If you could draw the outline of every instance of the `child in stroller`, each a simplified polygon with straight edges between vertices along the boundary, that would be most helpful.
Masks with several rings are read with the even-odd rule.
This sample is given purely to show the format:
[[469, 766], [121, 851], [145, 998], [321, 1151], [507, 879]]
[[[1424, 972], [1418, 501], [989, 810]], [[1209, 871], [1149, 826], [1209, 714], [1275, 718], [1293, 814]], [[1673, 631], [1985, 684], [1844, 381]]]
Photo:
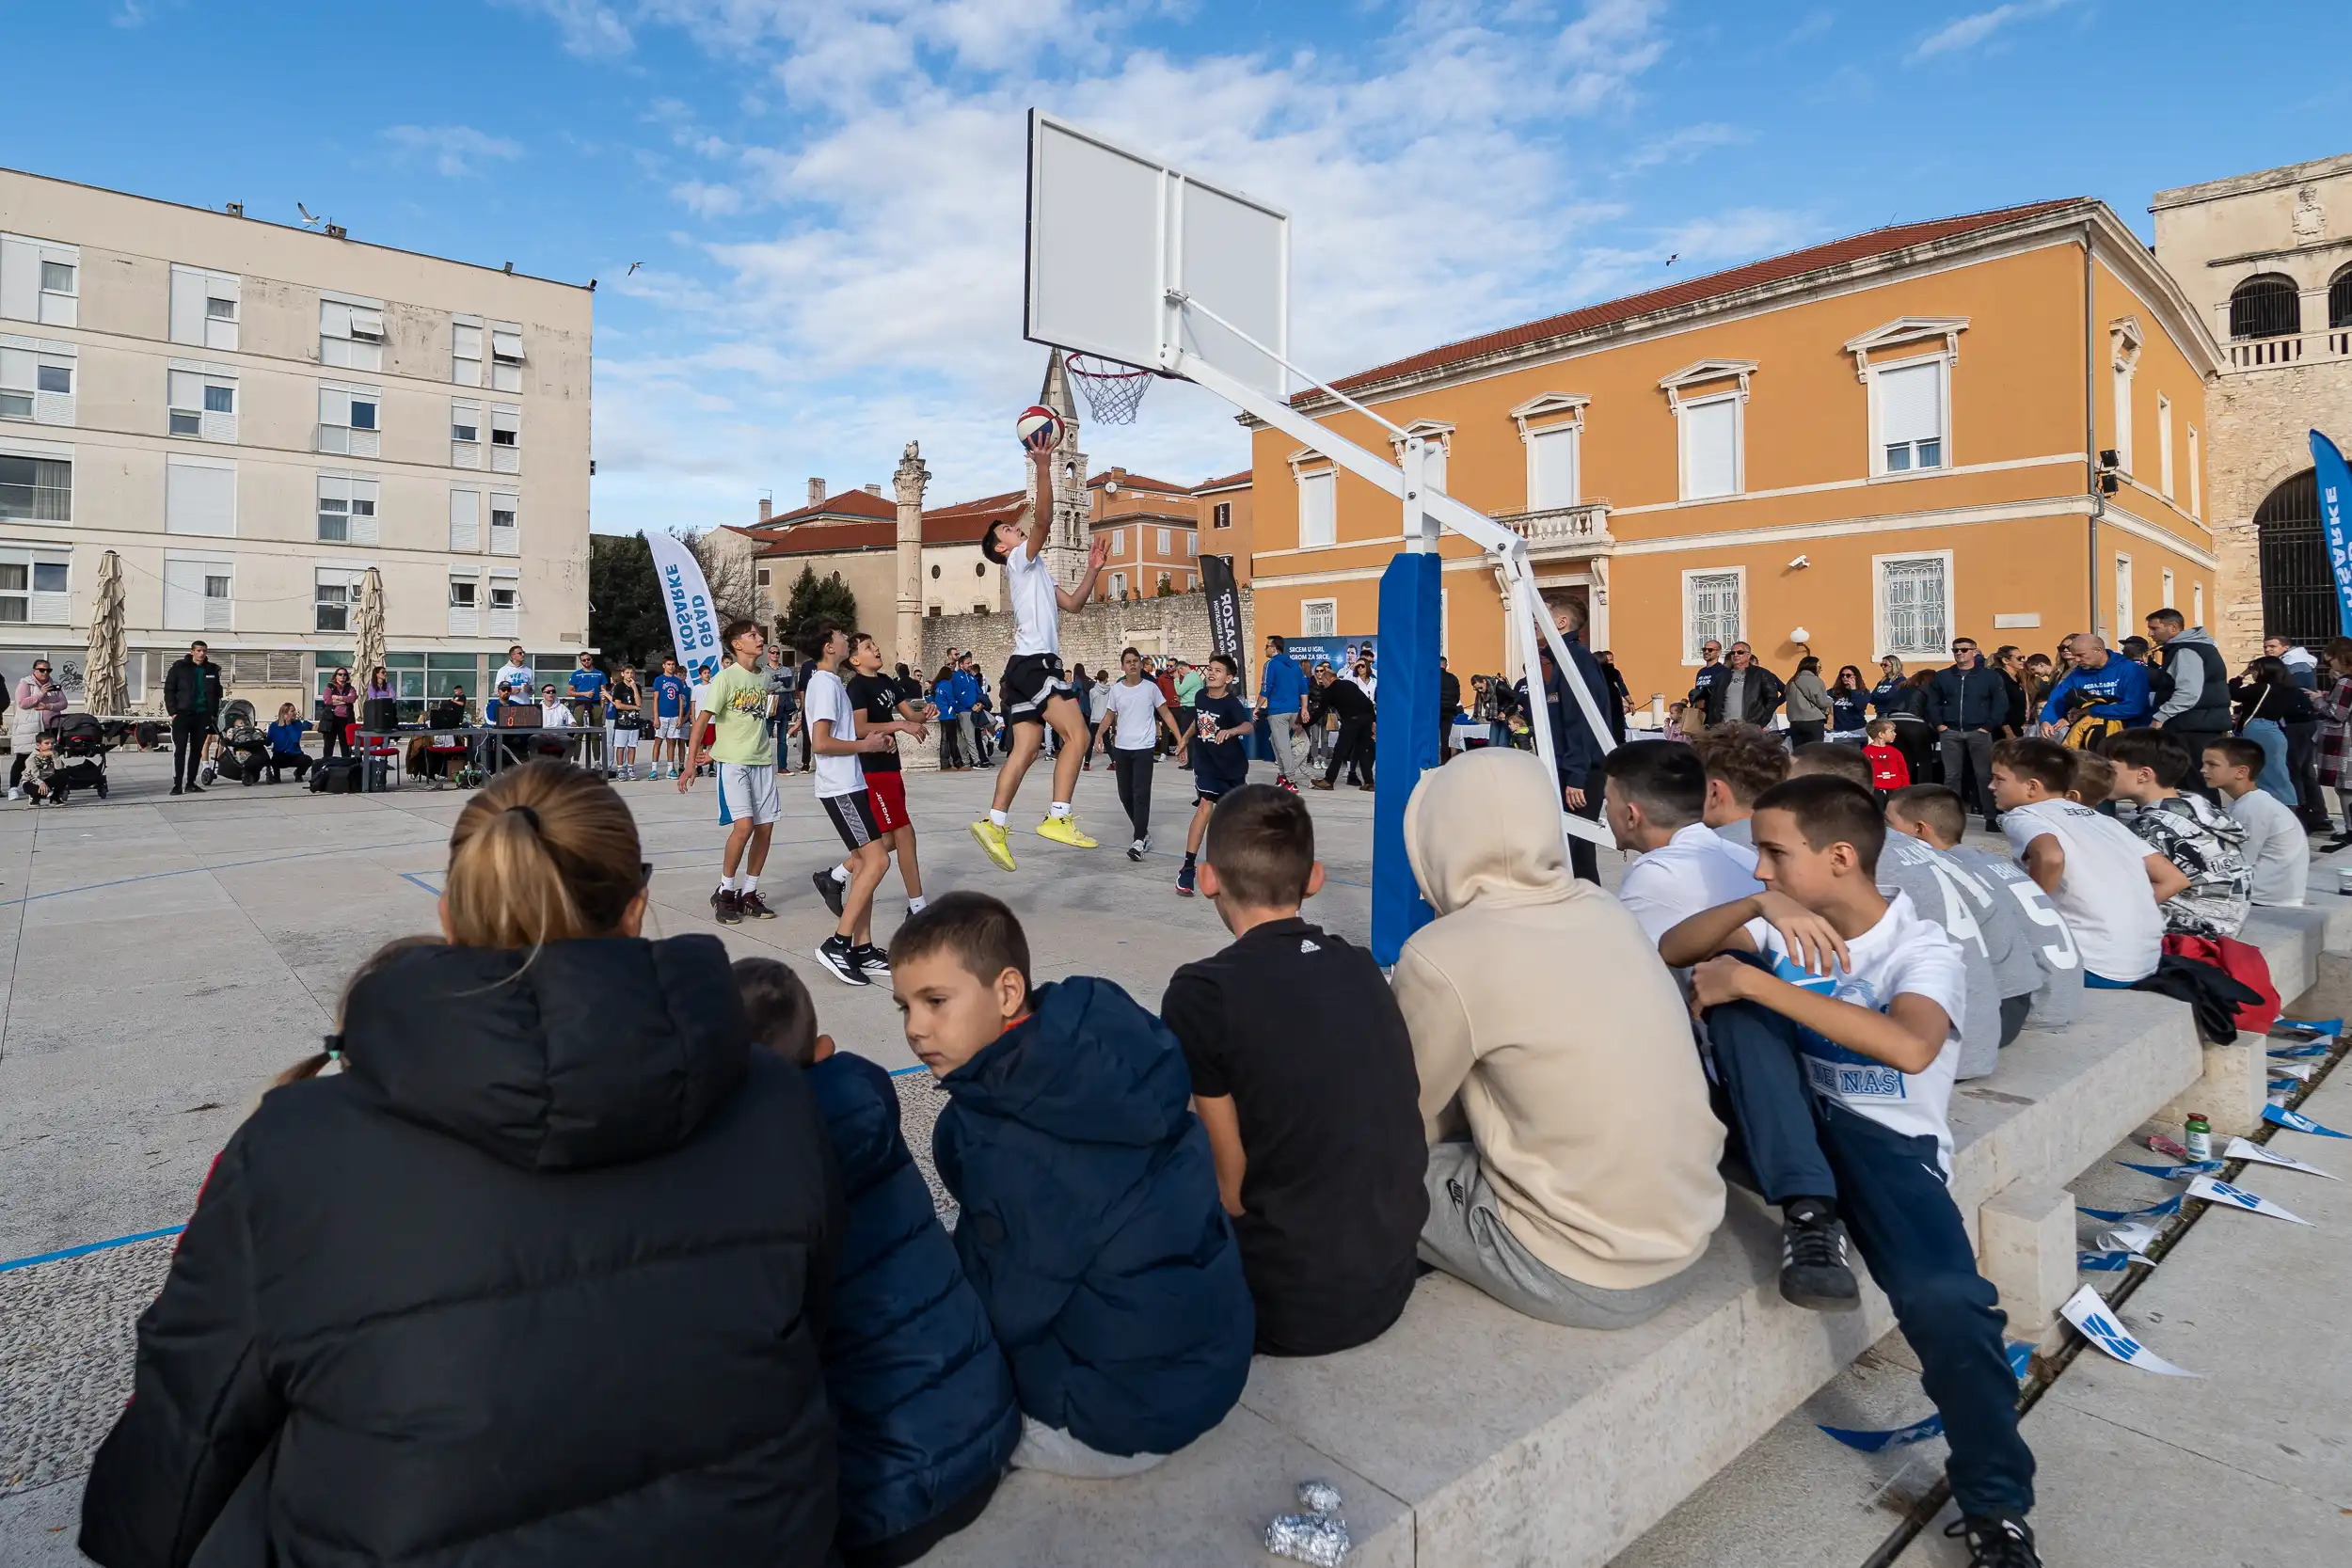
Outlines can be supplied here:
[[203, 774], [201, 783], [209, 784], [223, 775], [251, 786], [271, 765], [271, 746], [255, 723], [255, 708], [246, 699], [232, 699], [224, 705], [216, 736], [217, 753]]
[[103, 800], [109, 794], [104, 762], [107, 745], [102, 721], [88, 713], [68, 713], [38, 741], [27, 767], [28, 777], [40, 763], [44, 751], [54, 759], [43, 779], [50, 803], [63, 803], [67, 790], [92, 788]]

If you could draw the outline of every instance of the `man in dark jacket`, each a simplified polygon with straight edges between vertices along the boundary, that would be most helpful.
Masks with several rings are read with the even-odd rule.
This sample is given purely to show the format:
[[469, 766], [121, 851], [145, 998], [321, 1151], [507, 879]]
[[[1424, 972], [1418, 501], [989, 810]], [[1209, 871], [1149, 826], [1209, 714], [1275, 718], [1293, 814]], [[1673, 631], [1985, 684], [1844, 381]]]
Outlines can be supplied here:
[[1722, 662], [1723, 645], [1715, 639], [1708, 638], [1701, 646], [1701, 665], [1694, 673], [1692, 685], [1686, 699], [1699, 714], [1703, 723], [1713, 687], [1729, 673], [1728, 667]]
[[[1556, 622], [1571, 660], [1609, 731], [1606, 741], [1595, 735], [1580, 705], [1558, 675], [1548, 642], [1539, 643], [1539, 661], [1555, 749], [1556, 767], [1565, 810], [1597, 822], [1603, 813], [1605, 784], [1603, 762], [1611, 746], [1623, 742], [1623, 712], [1598, 661], [1582, 646], [1582, 615], [1571, 605], [1560, 607]], [[1597, 846], [1581, 836], [1568, 840], [1572, 873], [1579, 879], [1598, 883]]]
[[[2150, 723], [2181, 741], [2192, 758], [2201, 758], [2207, 743], [2232, 732], [2227, 664], [2205, 629], [2188, 627], [2182, 611], [2167, 606], [2150, 613], [2144, 620], [2154, 647], [2150, 660], [2152, 691], [2158, 701]], [[2193, 768], [2179, 787], [2215, 798], [2198, 769]]]
[[215, 731], [223, 704], [223, 688], [218, 666], [210, 661], [208, 645], [201, 640], [193, 642], [187, 655], [168, 668], [164, 686], [165, 706], [171, 717], [174, 744], [174, 769], [170, 794], [178, 797], [185, 791], [203, 792], [196, 779], [203, 760], [206, 738]]
[[1352, 681], [1339, 677], [1328, 664], [1317, 664], [1310, 702], [1311, 721], [1320, 724], [1327, 715], [1335, 715], [1340, 721], [1324, 779], [1311, 781], [1313, 788], [1333, 790], [1343, 765], [1359, 777], [1359, 787], [1372, 790], [1375, 782], [1368, 752], [1375, 716], [1375, 701]]
[[394, 956], [354, 985], [340, 1041], [344, 1071], [275, 1088], [230, 1138], [203, 1186], [159, 1298], [140, 1321], [133, 1398], [97, 1454], [83, 1501], [81, 1550], [105, 1568], [175, 1568], [199, 1554], [207, 1563], [466, 1561], [469, 1565], [824, 1562], [836, 1521], [835, 1434], [818, 1359], [842, 1221], [840, 1187], [802, 1073], [751, 1044], [724, 947], [711, 936], [652, 942], [621, 936], [552, 942], [527, 953], [429, 942]]
[[1974, 639], [1963, 636], [1951, 643], [1954, 663], [1931, 676], [1927, 694], [1929, 721], [1937, 734], [1944, 782], [1981, 811], [1988, 832], [1996, 829], [1998, 812], [1990, 791], [1991, 752], [2010, 716], [2010, 691], [1999, 672], [1982, 658]]
[[1706, 721], [1708, 727], [1733, 721], [1767, 728], [1787, 695], [1784, 682], [1756, 661], [1748, 642], [1734, 642], [1722, 676], [1704, 688]]
[[1450, 671], [1442, 655], [1438, 661], [1438, 735], [1440, 762], [1450, 754], [1453, 742], [1453, 729], [1462, 713], [1461, 689], [1459, 677]]

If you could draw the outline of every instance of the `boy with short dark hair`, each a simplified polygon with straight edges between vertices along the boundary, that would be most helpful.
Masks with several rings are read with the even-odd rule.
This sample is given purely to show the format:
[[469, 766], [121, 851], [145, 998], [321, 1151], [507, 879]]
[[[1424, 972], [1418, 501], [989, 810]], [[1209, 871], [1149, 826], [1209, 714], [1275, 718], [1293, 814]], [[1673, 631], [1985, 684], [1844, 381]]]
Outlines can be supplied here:
[[2173, 863], [2187, 879], [2187, 887], [2162, 904], [2166, 933], [2215, 938], [2238, 936], [2249, 912], [2249, 870], [2239, 849], [2246, 838], [2244, 827], [2202, 796], [2184, 795], [2179, 787], [2195, 763], [2186, 747], [2166, 731], [2143, 728], [2123, 731], [2106, 739], [2105, 755], [2112, 769], [2111, 796], [2136, 807], [2124, 823], [2142, 841]]
[[2162, 954], [2163, 919], [2157, 906], [2187, 887], [2187, 878], [2115, 820], [2069, 797], [2078, 776], [2074, 752], [2046, 739], [2020, 736], [2002, 740], [1993, 749], [1992, 778], [2002, 830], [2026, 874], [2047, 893], [2064, 916], [2085, 963], [2085, 985], [2091, 989], [2127, 989], [2154, 972]]
[[1297, 796], [1253, 783], [1223, 796], [1211, 813], [1198, 880], [1235, 941], [1217, 954], [1177, 969], [1162, 998], [1161, 1019], [1184, 1045], [1196, 1108], [1208, 1135], [1224, 1209], [1232, 1220], [1256, 1312], [1256, 1350], [1274, 1355], [1324, 1355], [1371, 1341], [1399, 1318], [1414, 1288], [1418, 1239], [1428, 1210], [1413, 1045], [1394, 995], [1371, 955], [1301, 918], [1299, 906], [1323, 886], [1311, 816]]
[[1912, 783], [1907, 760], [1895, 743], [1896, 726], [1890, 718], [1871, 721], [1866, 731], [1867, 742], [1863, 751], [1872, 766], [1872, 786], [1883, 794], [1910, 786]]
[[1961, 957], [1949, 936], [1918, 917], [1903, 894], [1887, 900], [1875, 885], [1885, 824], [1869, 792], [1838, 778], [1793, 778], [1758, 797], [1753, 819], [1764, 893], [1692, 916], [1660, 943], [1665, 961], [1691, 965], [1735, 1132], [1763, 1196], [1784, 1212], [1783, 1296], [1819, 1311], [1858, 1305], [1841, 1219], [1894, 1308], [1950, 1440], [1949, 1480], [1977, 1563], [2039, 1567], [2028, 1525], [2034, 1460], [2018, 1432], [2015, 1380], [2006, 1361], [1995, 1290], [1977, 1274], [1972, 1246], [1947, 1187], [1951, 1142], [1947, 1112], [1964, 1018]]
[[1958, 792], [1942, 784], [1915, 784], [1898, 792], [1885, 802], [1884, 814], [1890, 829], [1947, 855], [1964, 876], [1961, 884], [1976, 903], [1976, 919], [1993, 961], [2003, 1002], [2004, 1046], [2013, 1035], [2009, 1023], [2017, 998], [2029, 999], [2026, 1017], [2045, 1028], [2062, 1027], [2079, 1017], [2083, 965], [2070, 930], [2049, 895], [2003, 855], [1961, 844], [1968, 814]]
[[954, 1243], [1011, 1367], [1025, 1422], [1012, 1465], [1102, 1480], [1148, 1470], [1217, 1424], [1238, 1401], [1248, 1375], [1253, 1332], [1252, 1304], [1205, 1132], [1189, 1107], [1191, 1082], [1177, 1037], [1111, 981], [1082, 976], [1033, 989], [1026, 939], [1010, 909], [983, 894], [950, 892], [899, 927], [890, 950], [892, 982], [909, 1045], [949, 1096], [933, 1132], [937, 1173], [962, 1208]]
[[2202, 766], [2204, 781], [2226, 800], [2231, 816], [2246, 830], [2242, 852], [2249, 868], [2251, 903], [2263, 907], [2302, 907], [2306, 897], [2310, 858], [2308, 835], [2286, 807], [2257, 786], [2265, 760], [2259, 744], [2241, 736], [2224, 736], [2206, 745]]
[[898, 1099], [884, 1069], [864, 1057], [836, 1052], [831, 1037], [819, 1034], [813, 1003], [800, 976], [778, 959], [745, 958], [732, 967], [754, 1040], [802, 1068], [841, 1172], [847, 1205], [832, 1303], [819, 1351], [838, 1435], [840, 1513], [836, 1544], [849, 1568], [892, 1568], [911, 1562], [980, 1515], [998, 1483], [1021, 1433], [1011, 1374], [901, 1134]]
[[1193, 703], [1179, 707], [1179, 727], [1186, 736], [1177, 757], [1181, 766], [1188, 753], [1195, 775], [1196, 805], [1187, 832], [1186, 850], [1175, 889], [1183, 896], [1195, 894], [1198, 854], [1213, 808], [1220, 798], [1247, 784], [1248, 761], [1243, 739], [1254, 727], [1254, 715], [1232, 690], [1239, 677], [1236, 662], [1227, 654], [1213, 655]]
[[1775, 735], [1758, 726], [1743, 723], [1713, 723], [1694, 743], [1708, 778], [1703, 821], [1726, 842], [1752, 847], [1749, 819], [1757, 795], [1788, 777], [1789, 754]]

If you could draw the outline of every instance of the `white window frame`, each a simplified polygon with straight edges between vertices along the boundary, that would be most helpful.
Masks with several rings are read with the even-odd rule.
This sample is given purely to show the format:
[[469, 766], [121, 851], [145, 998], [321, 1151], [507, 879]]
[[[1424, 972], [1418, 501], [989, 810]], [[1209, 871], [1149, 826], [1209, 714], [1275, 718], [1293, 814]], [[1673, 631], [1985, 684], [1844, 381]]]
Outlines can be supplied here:
[[320, 531], [313, 535], [321, 543], [373, 547], [379, 541], [381, 500], [381, 482], [372, 473], [320, 469], [316, 479], [314, 513], [322, 527], [331, 502], [341, 501], [347, 532], [342, 540], [328, 539]]
[[[12, 334], [0, 334], [0, 391], [8, 401], [0, 404], [0, 419], [71, 427], [77, 423], [79, 381], [77, 346], [68, 342], [37, 339]], [[60, 369], [67, 372], [68, 390], [60, 392], [40, 388], [41, 372]]]
[[[448, 610], [447, 631], [452, 636], [479, 636], [480, 618], [484, 602], [480, 577], [473, 570], [452, 567], [448, 576], [449, 590], [447, 599]], [[467, 590], [466, 600], [460, 605], [458, 590], [462, 586]]]
[[2119, 551], [2114, 557], [2116, 622], [2108, 641], [2118, 643], [2138, 624], [2136, 618], [2136, 585], [2132, 555]]
[[[234, 631], [235, 562], [232, 557], [199, 551], [170, 550], [165, 551], [164, 629], [170, 631], [218, 632]], [[198, 580], [195, 621], [172, 619], [173, 587], [171, 581], [174, 568], [195, 568]], [[227, 578], [230, 591], [225, 598], [215, 599], [209, 594], [209, 579], [215, 578]]]
[[1108, 574], [1108, 597], [1123, 601], [1127, 595], [1127, 574], [1123, 571], [1116, 571]]
[[[172, 536], [196, 538], [236, 537], [238, 512], [241, 501], [238, 465], [233, 461], [182, 455], [174, 451], [166, 457], [165, 532]], [[230, 477], [230, 527], [223, 533], [172, 528], [173, 514], [170, 498], [171, 477], [174, 472], [189, 470], [227, 471]]]
[[[239, 441], [238, 375], [235, 368], [171, 358], [167, 361], [167, 436], [234, 445]], [[209, 408], [211, 391], [226, 388], [230, 407], [224, 412]], [[194, 382], [198, 404], [192, 408], [184, 405], [179, 394], [185, 382]]]
[[[1873, 661], [1892, 656], [1913, 662], [1944, 658], [1958, 625], [1952, 550], [1947, 549], [1893, 552], [1872, 556], [1873, 626]], [[1891, 637], [1888, 587], [1889, 567], [1913, 564], [1933, 561], [1940, 570], [1944, 593], [1944, 629], [1929, 646], [1897, 647]]]
[[1232, 503], [1229, 501], [1212, 503], [1212, 529], [1229, 529], [1232, 525]]
[[[1681, 663], [1688, 668], [1699, 668], [1704, 662], [1699, 651], [1702, 644], [1710, 639], [1718, 641], [1726, 651], [1736, 642], [1747, 640], [1748, 590], [1747, 566], [1741, 564], [1683, 569], [1680, 575], [1678, 608], [1683, 646]], [[1695, 606], [1693, 596], [1693, 578], [1725, 577], [1735, 578], [1737, 604], [1734, 627], [1728, 636], [1713, 630], [1702, 633], [1695, 625]]]
[[2159, 489], [2165, 500], [2173, 501], [2175, 494], [2174, 472], [2174, 449], [2172, 424], [2172, 408], [2169, 397], [2159, 391], [2157, 395]]
[[2192, 584], [2193, 613], [2191, 622], [2193, 626], [2202, 626], [2205, 616], [2205, 585], [2201, 579]]
[[323, 366], [380, 372], [386, 334], [383, 301], [322, 290], [320, 293], [319, 361]]
[[[1724, 393], [1677, 403], [1676, 409], [1677, 434], [1679, 501], [1700, 503], [1735, 499], [1745, 494], [1744, 450], [1744, 418], [1745, 397], [1737, 393]], [[1732, 409], [1732, 487], [1727, 491], [1695, 494], [1692, 487], [1689, 413], [1693, 409], [1706, 408], [1727, 404]]]
[[[168, 338], [176, 343], [225, 352], [238, 352], [241, 346], [242, 280], [239, 276], [173, 262], [170, 268]], [[215, 311], [215, 304], [227, 304], [226, 312]]]
[[2177, 584], [2174, 571], [2169, 567], [2162, 570], [2160, 574], [2161, 599], [2160, 608], [2177, 608], [2175, 601]]
[[[483, 405], [477, 400], [453, 399], [450, 405], [450, 434], [451, 464], [453, 467], [479, 470], [484, 467], [483, 451], [487, 443], [483, 437]], [[465, 429], [472, 430], [475, 437], [469, 441], [462, 438], [457, 432]]]
[[[469, 486], [453, 486], [450, 491], [449, 549], [460, 553], [479, 553], [482, 548], [483, 510], [481, 490]], [[460, 522], [461, 502], [463, 511], [469, 515]]]
[[[313, 630], [321, 634], [348, 636], [352, 630], [351, 623], [364, 578], [364, 569], [323, 564], [314, 567]], [[319, 624], [321, 612], [330, 608], [340, 608], [343, 624], [338, 627]], [[319, 594], [329, 587], [340, 588], [343, 596], [339, 606], [332, 606]]]
[[[1581, 437], [1589, 398], [1579, 394], [1548, 391], [1509, 410], [1522, 441], [1524, 451], [1524, 511], [1532, 513], [1568, 509], [1581, 504]], [[1561, 438], [1567, 454], [1570, 499], [1565, 501], [1539, 501], [1539, 439]]]
[[[79, 246], [0, 231], [0, 316], [43, 325], [78, 326]], [[65, 291], [50, 290], [45, 283], [44, 263], [63, 264], [73, 269], [72, 287]]]
[[[519, 526], [520, 499], [518, 491], [491, 491], [485, 500], [487, 550], [493, 555], [520, 555]], [[502, 513], [515, 520], [502, 527], [497, 520]]]
[[[1338, 470], [1334, 465], [1296, 470], [1298, 548], [1305, 549], [1334, 547], [1337, 544], [1337, 489]], [[1324, 537], [1310, 540], [1308, 533], [1310, 491], [1317, 486], [1327, 486], [1330, 501], [1325, 516]]]
[[[490, 431], [487, 445], [491, 471], [503, 473], [518, 473], [520, 465], [522, 411], [518, 405], [493, 404], [488, 409]], [[514, 440], [502, 444], [497, 438], [500, 434], [512, 434]]]
[[2186, 426], [2186, 436], [2188, 465], [2188, 511], [2193, 519], [2201, 521], [2202, 508], [2201, 500], [2202, 482], [2201, 438], [2199, 429], [2193, 422]]
[[65, 516], [52, 519], [34, 516], [6, 519], [0, 526], [22, 526], [35, 528], [72, 526], [74, 497], [75, 449], [72, 445], [43, 442], [21, 441], [0, 438], [0, 455], [40, 463], [63, 463], [66, 467]]
[[[69, 550], [19, 546], [0, 546], [0, 568], [22, 566], [26, 579], [23, 588], [0, 588], [0, 602], [22, 600], [24, 614], [13, 621], [0, 615], [0, 626], [65, 626], [70, 624], [72, 599], [72, 555]], [[56, 568], [66, 573], [64, 589], [42, 590], [37, 585], [42, 568]]]
[[517, 394], [522, 391], [522, 368], [525, 362], [525, 353], [521, 338], [522, 326], [517, 323], [493, 322], [488, 330], [492, 390]]
[[[1299, 637], [1337, 637], [1337, 601], [1335, 597], [1301, 599], [1299, 610]], [[1318, 629], [1313, 622], [1318, 615], [1327, 618], [1327, 629]]]
[[2143, 338], [2136, 320], [2126, 318], [2110, 325], [2113, 413], [2115, 427], [2115, 446], [2121, 470], [2126, 474], [2136, 473], [2133, 441], [2133, 384]]
[[477, 388], [484, 387], [483, 369], [485, 341], [482, 319], [469, 314], [453, 317], [451, 339], [452, 367], [450, 380], [454, 385]]
[[1157, 556], [1162, 559], [1173, 559], [1174, 553], [1172, 530], [1162, 527], [1156, 530], [1155, 544]]
[[[381, 388], [323, 380], [318, 384], [320, 405], [316, 451], [340, 455], [373, 457], [380, 455], [385, 405]], [[349, 404], [361, 402], [373, 407], [373, 427], [362, 427], [352, 423]], [[329, 399], [342, 399], [344, 417], [341, 423], [330, 420]]]
[[1124, 530], [1112, 530], [1109, 535], [1109, 556], [1113, 558], [1124, 558]]
[[[1952, 369], [1957, 356], [1947, 350], [1868, 365], [1864, 373], [1867, 390], [1870, 475], [1873, 479], [1908, 480], [1948, 473], [1955, 462], [1953, 448]], [[1882, 397], [1879, 380], [1882, 373], [1914, 369], [1929, 365], [1939, 365], [1939, 461], [1934, 467], [1894, 469], [1887, 465], [1887, 442], [1883, 436]]]
[[[485, 584], [480, 612], [486, 618], [485, 636], [512, 638], [519, 636], [519, 573], [513, 569], [493, 569]], [[502, 593], [510, 601], [502, 607], [499, 601]]]

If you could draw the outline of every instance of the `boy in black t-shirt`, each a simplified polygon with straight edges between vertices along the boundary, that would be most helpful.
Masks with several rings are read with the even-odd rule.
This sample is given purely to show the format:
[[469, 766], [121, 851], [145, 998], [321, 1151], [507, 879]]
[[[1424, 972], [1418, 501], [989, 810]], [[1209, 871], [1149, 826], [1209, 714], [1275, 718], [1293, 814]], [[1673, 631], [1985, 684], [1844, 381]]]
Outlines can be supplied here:
[[1264, 784], [1243, 784], [1222, 797], [1210, 815], [1200, 882], [1236, 941], [1217, 954], [1177, 970], [1163, 994], [1162, 1020], [1181, 1041], [1192, 1076], [1194, 1108], [1209, 1136], [1223, 1206], [1232, 1218], [1256, 1313], [1256, 1351], [1267, 1354], [1323, 1355], [1369, 1342], [1401, 1315], [1417, 1278], [1416, 1244], [1427, 1213], [1425, 1148], [1412, 1044], [1398, 1004], [1370, 954], [1301, 919], [1298, 906], [1323, 885], [1310, 815], [1299, 798]]
[[[1203, 669], [1204, 690], [1197, 702], [1186, 743], [1196, 781], [1196, 808], [1187, 832], [1186, 850], [1176, 889], [1184, 896], [1194, 895], [1198, 855], [1213, 807], [1222, 796], [1247, 784], [1248, 761], [1243, 739], [1255, 726], [1254, 712], [1232, 689], [1239, 679], [1236, 662], [1228, 655], [1216, 654]], [[1180, 767], [1186, 758], [1179, 752]]]
[[[919, 741], [928, 738], [927, 722], [935, 710], [928, 704], [910, 697], [900, 683], [883, 672], [879, 645], [868, 633], [851, 633], [845, 689], [857, 712], [857, 736], [911, 734]], [[879, 840], [898, 860], [908, 896], [908, 914], [919, 913], [926, 906], [916, 854], [915, 833], [908, 812], [900, 762], [894, 743], [891, 749], [865, 753], [859, 757]], [[846, 863], [812, 874], [817, 893], [837, 918], [841, 914], [851, 872]], [[861, 959], [869, 973], [887, 977], [886, 958], [876, 948]]]

